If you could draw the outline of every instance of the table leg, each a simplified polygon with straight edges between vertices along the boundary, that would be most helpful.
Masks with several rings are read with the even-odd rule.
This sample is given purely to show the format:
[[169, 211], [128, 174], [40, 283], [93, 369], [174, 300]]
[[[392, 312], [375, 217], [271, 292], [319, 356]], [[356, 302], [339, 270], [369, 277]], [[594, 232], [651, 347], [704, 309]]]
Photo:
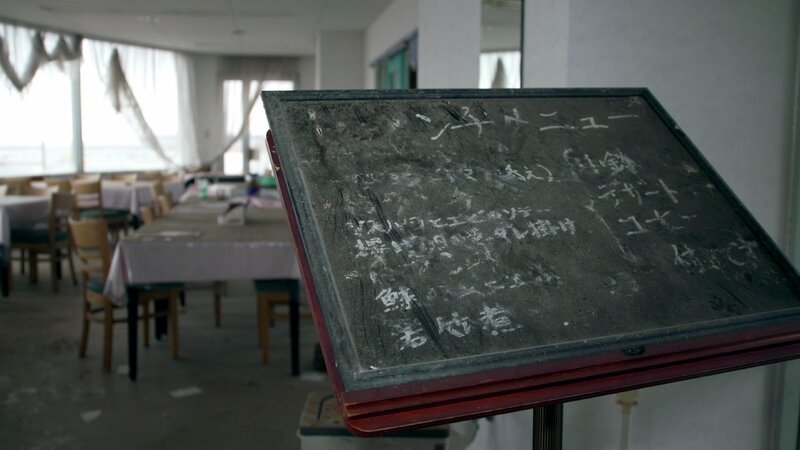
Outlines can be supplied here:
[[135, 381], [137, 377], [137, 361], [138, 339], [138, 305], [139, 301], [138, 294], [138, 290], [134, 288], [127, 288], [128, 300], [127, 306], [128, 344], [128, 358], [129, 376], [130, 380]]
[[63, 276], [63, 270], [62, 263], [63, 259], [62, 256], [62, 252], [59, 248], [56, 251], [56, 262], [54, 265], [56, 269], [57, 279], [61, 280]]
[[11, 266], [0, 263], [0, 288], [2, 292], [2, 297], [8, 297], [10, 292], [11, 270]]
[[169, 310], [169, 305], [168, 300], [161, 299], [154, 301], [154, 310], [157, 315], [154, 320], [155, 320], [155, 336], [157, 340], [160, 340], [162, 336], [168, 334], [168, 318], [166, 315]]
[[299, 282], [295, 282], [290, 286], [289, 299], [290, 337], [291, 359], [291, 374], [294, 376], [300, 376], [299, 359]]

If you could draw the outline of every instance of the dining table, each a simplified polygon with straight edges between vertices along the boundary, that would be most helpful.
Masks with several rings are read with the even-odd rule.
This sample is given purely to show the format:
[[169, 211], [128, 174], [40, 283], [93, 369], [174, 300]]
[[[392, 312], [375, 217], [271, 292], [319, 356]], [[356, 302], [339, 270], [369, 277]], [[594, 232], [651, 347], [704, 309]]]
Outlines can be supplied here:
[[[153, 195], [153, 189], [155, 182], [151, 181], [137, 181], [103, 180], [102, 183], [103, 207], [110, 209], [127, 210], [134, 215], [139, 215], [139, 207], [153, 205], [156, 201]], [[163, 182], [165, 192], [169, 193], [173, 200], [178, 200], [183, 193], [184, 188], [183, 183], [175, 181]]]
[[[129, 378], [133, 381], [137, 376], [137, 351], [138, 285], [160, 283], [217, 282], [237, 280], [293, 280], [299, 283], [300, 273], [296, 261], [291, 231], [285, 212], [279, 200], [253, 201], [250, 207], [240, 206], [251, 199], [229, 199], [225, 201], [202, 200], [194, 198], [179, 204], [168, 214], [120, 240], [114, 252], [104, 292], [115, 304], [128, 307]], [[299, 331], [298, 288], [290, 291], [290, 338], [292, 375], [299, 375]]]
[[11, 280], [11, 245], [10, 236], [12, 227], [47, 220], [49, 216], [50, 198], [46, 196], [28, 196], [11, 195], [7, 196], [0, 196], [0, 291], [4, 297], [9, 296]]

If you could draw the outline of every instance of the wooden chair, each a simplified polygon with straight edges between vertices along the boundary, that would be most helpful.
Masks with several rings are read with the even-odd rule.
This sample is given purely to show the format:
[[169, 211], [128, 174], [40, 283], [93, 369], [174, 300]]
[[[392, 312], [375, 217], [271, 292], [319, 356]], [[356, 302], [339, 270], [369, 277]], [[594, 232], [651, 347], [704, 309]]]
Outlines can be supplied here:
[[2, 184], [7, 185], [7, 195], [23, 195], [23, 192], [26, 187], [29, 187], [32, 180], [30, 177], [22, 177], [18, 178], [9, 178], [3, 179]]
[[88, 173], [84, 173], [82, 174], [78, 174], [73, 176], [71, 182], [86, 182], [101, 181], [101, 174], [97, 173], [90, 174]]
[[57, 186], [36, 186], [28, 185], [22, 187], [20, 195], [29, 196], [48, 196], [59, 191]]
[[166, 182], [183, 183], [184, 179], [184, 176], [180, 173], [173, 173], [169, 174], [164, 174], [161, 181]]
[[62, 258], [66, 257], [68, 261], [72, 278], [73, 284], [78, 285], [71, 253], [71, 241], [68, 224], [68, 220], [75, 217], [75, 209], [74, 198], [70, 193], [59, 193], [53, 192], [51, 198], [49, 221], [42, 223], [37, 223], [29, 226], [11, 228], [11, 250], [19, 250], [23, 253], [21, 258], [23, 266], [25, 262], [25, 252], [27, 252], [30, 269], [29, 275], [31, 282], [36, 282], [38, 275], [38, 258], [40, 254], [48, 257], [51, 268], [51, 280], [53, 292], [58, 292], [58, 279], [61, 273], [60, 266]]
[[157, 197], [157, 202], [162, 215], [166, 215], [172, 212], [172, 204], [170, 200], [166, 195], [162, 194]]
[[155, 216], [153, 212], [153, 208], [149, 206], [143, 206], [139, 207], [141, 220], [144, 225], [152, 224], [155, 220]]
[[57, 188], [57, 192], [64, 193], [71, 193], [71, 183], [69, 179], [63, 178], [45, 178], [44, 181], [48, 186]]
[[135, 173], [116, 173], [109, 176], [110, 180], [127, 182], [131, 183], [137, 181], [139, 175]]
[[139, 174], [138, 180], [152, 181], [163, 181], [163, 176], [161, 172], [146, 172]]
[[[103, 294], [111, 260], [110, 247], [106, 223], [100, 219], [84, 219], [80, 220], [70, 219], [69, 223], [75, 245], [76, 253], [80, 261], [84, 301], [79, 356], [85, 357], [88, 342], [89, 322], [98, 322], [103, 324], [104, 334], [103, 357], [103, 370], [110, 373], [113, 335], [112, 325], [116, 323], [128, 322], [126, 317], [114, 318], [114, 310], [126, 311], [125, 307], [117, 307]], [[149, 324], [151, 318], [164, 316], [168, 317], [170, 330], [170, 345], [172, 358], [178, 358], [178, 341], [177, 312], [178, 294], [181, 284], [154, 284], [152, 285], [137, 285], [142, 313], [137, 319], [142, 320], [144, 345], [149, 347]], [[167, 299], [170, 306], [165, 313], [150, 312], [150, 302]]]
[[85, 218], [102, 218], [107, 224], [109, 229], [116, 234], [120, 231], [127, 235], [130, 224], [129, 218], [130, 214], [128, 210], [112, 209], [103, 208], [102, 189], [101, 181], [80, 181], [72, 183], [72, 191], [76, 199], [76, 206], [79, 212], [80, 217]]
[[[299, 291], [298, 280], [288, 279], [276, 279], [274, 280], [255, 280], [255, 285], [257, 296], [258, 322], [258, 329], [260, 346], [262, 351], [262, 360], [264, 364], [269, 364], [269, 328], [274, 325], [274, 320], [289, 320], [289, 312], [277, 314], [275, 312], [275, 306], [280, 305], [284, 305], [288, 308], [290, 301], [290, 293], [293, 289]], [[301, 312], [299, 318], [307, 320], [312, 318], [311, 314], [307, 312]]]
[[153, 201], [153, 211], [156, 217], [160, 217], [163, 213], [158, 202], [158, 197], [165, 194], [163, 182], [159, 181], [155, 181], [150, 184], [150, 190]]

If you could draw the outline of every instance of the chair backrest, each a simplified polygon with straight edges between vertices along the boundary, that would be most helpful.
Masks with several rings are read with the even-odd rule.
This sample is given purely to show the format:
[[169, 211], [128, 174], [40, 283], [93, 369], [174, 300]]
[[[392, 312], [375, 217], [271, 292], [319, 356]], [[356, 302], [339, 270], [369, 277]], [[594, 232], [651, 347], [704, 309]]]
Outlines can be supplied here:
[[7, 194], [8, 190], [8, 186], [4, 184], [0, 184], [0, 197], [8, 195]]
[[98, 217], [102, 217], [103, 209], [102, 192], [101, 181], [74, 181], [72, 184], [72, 192], [75, 197], [75, 202], [76, 208], [80, 211], [90, 210], [94, 209], [98, 211]]
[[163, 176], [161, 172], [145, 172], [140, 174], [139, 173], [138, 180], [155, 181], [161, 181], [163, 180]]
[[77, 219], [78, 217], [75, 201], [75, 197], [70, 193], [53, 192], [51, 196], [49, 225], [50, 243], [55, 242], [57, 238], [57, 233], [69, 232], [69, 219]]
[[101, 181], [101, 174], [97, 173], [83, 173], [85, 174], [80, 174], [73, 176], [72, 181], [75, 182]]
[[111, 174], [110, 177], [111, 180], [128, 182], [133, 182], [137, 181], [138, 177], [139, 176], [135, 173], [118, 173], [114, 174]]
[[85, 219], [77, 220], [70, 217], [69, 225], [76, 252], [81, 266], [81, 270], [84, 281], [92, 274], [99, 274], [105, 282], [109, 270], [111, 257], [108, 236], [108, 229], [104, 220], [100, 219]]
[[158, 195], [157, 200], [162, 216], [170, 213], [172, 209], [172, 205], [169, 199], [166, 195]]
[[29, 187], [32, 180], [28, 176], [23, 178], [7, 178], [3, 180], [3, 184], [7, 185], [7, 195], [22, 195], [26, 187]]
[[58, 191], [58, 186], [37, 186], [27, 185], [22, 188], [20, 195], [31, 196], [49, 196], [53, 193]]
[[146, 225], [152, 224], [155, 220], [155, 216], [153, 210], [150, 206], [140, 206], [140, 214], [143, 224]]
[[174, 173], [170, 174], [164, 174], [163, 177], [162, 181], [164, 182], [183, 183], [184, 179], [184, 178], [183, 174], [179, 173]]
[[154, 204], [153, 209], [154, 214], [158, 217], [166, 213], [162, 210], [158, 201], [159, 196], [165, 195], [164, 183], [160, 181], [156, 181], [151, 184], [150, 189]]
[[45, 183], [49, 186], [53, 187], [57, 187], [57, 192], [64, 193], [71, 193], [71, 183], [69, 179], [61, 178], [45, 178]]

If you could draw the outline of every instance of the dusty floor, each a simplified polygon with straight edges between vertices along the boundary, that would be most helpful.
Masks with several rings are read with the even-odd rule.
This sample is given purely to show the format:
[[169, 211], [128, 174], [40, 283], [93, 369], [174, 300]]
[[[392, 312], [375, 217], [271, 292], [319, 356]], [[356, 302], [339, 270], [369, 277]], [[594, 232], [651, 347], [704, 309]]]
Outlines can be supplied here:
[[[59, 294], [52, 294], [46, 264], [41, 264], [39, 284], [31, 286], [15, 267], [13, 291], [9, 297], [0, 299], [0, 449], [196, 449], [249, 448], [300, 449], [296, 428], [307, 393], [311, 391], [330, 391], [328, 381], [310, 381], [315, 334], [310, 322], [301, 322], [301, 366], [305, 377], [290, 378], [288, 322], [278, 322], [271, 332], [271, 362], [268, 367], [261, 364], [256, 332], [255, 297], [251, 283], [230, 283], [223, 303], [222, 328], [214, 328], [210, 289], [188, 291], [186, 308], [179, 317], [181, 359], [174, 361], [169, 356], [168, 339], [151, 343], [151, 348], [139, 350], [139, 379], [132, 383], [123, 372], [127, 366], [127, 337], [125, 324], [115, 325], [113, 359], [114, 373], [104, 374], [101, 369], [102, 327], [92, 326], [86, 359], [78, 359], [81, 302], [79, 289], [66, 280], [61, 281]], [[172, 391], [192, 387], [200, 388], [200, 394], [174, 399]]]

